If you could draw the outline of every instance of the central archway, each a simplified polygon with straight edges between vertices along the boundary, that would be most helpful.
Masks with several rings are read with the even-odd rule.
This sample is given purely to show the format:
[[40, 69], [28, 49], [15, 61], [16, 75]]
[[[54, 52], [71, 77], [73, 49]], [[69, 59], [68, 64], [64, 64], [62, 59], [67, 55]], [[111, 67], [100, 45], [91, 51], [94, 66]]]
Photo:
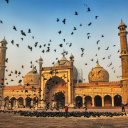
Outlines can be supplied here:
[[98, 107], [102, 107], [102, 99], [98, 94], [97, 97], [96, 95], [94, 99], [95, 103], [95, 106]]
[[[63, 101], [64, 102], [60, 105], [59, 106], [63, 107], [65, 105], [67, 100], [67, 97], [66, 98], [65, 96], [67, 96], [67, 90], [66, 84], [64, 80], [61, 78], [57, 76], [54, 76], [52, 77], [48, 80], [47, 81], [45, 85], [44, 98], [45, 101], [46, 99], [46, 102], [51, 104], [55, 104], [54, 100], [58, 100], [55, 98], [55, 95], [60, 95], [61, 99], [62, 98], [64, 94], [64, 97], [64, 99], [62, 99], [66, 101]], [[58, 102], [57, 101], [57, 105], [58, 107]], [[64, 105], [62, 105], [63, 103]]]
[[56, 107], [59, 108], [64, 108], [65, 104], [65, 97], [63, 93], [61, 92], [59, 92], [55, 94], [54, 100], [56, 103]]

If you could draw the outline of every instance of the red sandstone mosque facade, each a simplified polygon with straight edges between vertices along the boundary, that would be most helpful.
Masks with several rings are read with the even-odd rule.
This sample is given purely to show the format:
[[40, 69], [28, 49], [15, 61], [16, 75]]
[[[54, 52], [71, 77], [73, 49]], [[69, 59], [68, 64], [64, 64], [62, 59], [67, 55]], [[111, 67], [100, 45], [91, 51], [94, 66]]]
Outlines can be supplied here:
[[75, 107], [79, 107], [77, 106], [83, 107], [86, 103], [88, 107], [109, 107], [120, 106], [122, 101], [124, 104], [128, 103], [128, 92], [127, 94], [128, 88], [128, 56], [127, 37], [127, 33], [126, 29], [127, 27], [123, 22], [118, 26], [119, 32], [118, 34], [120, 37], [121, 54], [120, 55], [122, 66], [122, 80], [115, 82], [109, 82], [109, 73], [102, 67], [100, 65], [98, 61], [96, 67], [91, 70], [88, 75], [89, 83], [77, 83], [78, 72], [76, 68], [73, 64], [74, 60], [74, 56], [72, 55], [70, 56], [68, 61], [64, 55], [61, 60], [52, 67], [42, 67], [43, 61], [41, 57], [39, 60], [39, 73], [37, 73], [37, 69], [35, 67], [28, 73], [24, 77], [24, 85], [10, 86], [4, 86], [5, 74], [5, 70], [6, 66], [5, 65], [6, 51], [7, 47], [6, 46], [7, 42], [4, 38], [1, 42], [0, 51], [0, 105], [2, 109], [2, 107], [9, 108], [23, 108], [23, 107], [27, 108], [36, 106], [41, 108], [45, 108], [48, 102], [52, 106], [58, 106], [63, 108], [64, 106]]

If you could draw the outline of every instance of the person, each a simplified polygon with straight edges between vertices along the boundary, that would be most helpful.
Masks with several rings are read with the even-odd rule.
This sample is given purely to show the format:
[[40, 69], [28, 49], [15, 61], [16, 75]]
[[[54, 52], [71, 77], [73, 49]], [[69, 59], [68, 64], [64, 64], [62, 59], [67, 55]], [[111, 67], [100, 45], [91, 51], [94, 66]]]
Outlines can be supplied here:
[[85, 109], [85, 113], [87, 110], [87, 103], [85, 101], [85, 108], [84, 106]]
[[68, 111], [68, 107], [66, 105], [65, 107], [66, 119], [67, 117]]
[[121, 101], [122, 112], [125, 112], [125, 107], [123, 106], [125, 106]]

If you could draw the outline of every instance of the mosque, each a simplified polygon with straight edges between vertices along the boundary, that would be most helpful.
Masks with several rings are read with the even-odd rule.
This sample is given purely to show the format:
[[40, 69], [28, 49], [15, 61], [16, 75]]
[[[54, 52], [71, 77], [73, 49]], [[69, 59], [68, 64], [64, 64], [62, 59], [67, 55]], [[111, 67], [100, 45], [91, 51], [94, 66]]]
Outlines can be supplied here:
[[126, 29], [127, 27], [123, 22], [118, 26], [119, 32], [118, 34], [120, 37], [121, 54], [120, 55], [122, 66], [122, 77], [120, 81], [113, 82], [109, 82], [109, 73], [100, 65], [98, 61], [96, 67], [91, 70], [88, 75], [89, 83], [77, 83], [78, 72], [76, 68], [73, 63], [74, 61], [74, 57], [72, 54], [69, 58], [69, 60], [63, 55], [60, 61], [57, 62], [54, 66], [50, 67], [42, 67], [43, 61], [42, 57], [39, 60], [39, 74], [36, 69], [33, 65], [33, 69], [24, 76], [24, 85], [20, 84], [16, 86], [4, 86], [5, 75], [5, 71], [6, 65], [5, 67], [6, 51], [7, 47], [6, 46], [7, 42], [4, 38], [1, 42], [0, 51], [0, 105], [2, 109], [2, 107], [11, 108], [26, 108], [33, 107], [36, 105], [40, 108], [45, 108], [48, 103], [55, 106], [62, 108], [65, 106], [74, 107], [83, 107], [86, 103], [88, 107], [92, 108], [99, 107], [109, 108], [111, 107], [120, 106], [122, 101], [124, 104], [128, 103], [128, 56], [127, 37], [127, 33]]

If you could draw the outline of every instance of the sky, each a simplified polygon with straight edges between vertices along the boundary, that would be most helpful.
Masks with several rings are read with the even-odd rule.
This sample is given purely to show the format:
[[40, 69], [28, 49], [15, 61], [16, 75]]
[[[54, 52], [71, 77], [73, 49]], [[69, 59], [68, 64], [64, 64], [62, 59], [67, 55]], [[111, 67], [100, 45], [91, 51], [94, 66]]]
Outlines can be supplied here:
[[[116, 78], [122, 75], [121, 65], [121, 61], [119, 57], [120, 53], [116, 53], [120, 48], [120, 38], [118, 35], [118, 27], [122, 19], [125, 24], [128, 25], [128, 0], [9, 0], [9, 4], [4, 0], [0, 0], [0, 18], [3, 22], [3, 24], [0, 24], [0, 41], [5, 37], [8, 43], [7, 46], [6, 58], [8, 58], [8, 63], [6, 63], [6, 68], [9, 72], [5, 72], [5, 78], [7, 78], [4, 84], [8, 86], [13, 85], [18, 85], [18, 81], [21, 79], [23, 80], [22, 76], [25, 76], [28, 72], [32, 70], [30, 67], [31, 66], [30, 62], [31, 60], [39, 73], [39, 65], [35, 61], [42, 57], [43, 61], [43, 67], [49, 67], [53, 66], [52, 62], [56, 63], [57, 62], [56, 58], [61, 59], [63, 50], [68, 51], [68, 53], [65, 57], [69, 60], [71, 53], [74, 55], [74, 64], [80, 73], [82, 69], [83, 75], [84, 83], [88, 82], [88, 74], [96, 65], [97, 57], [101, 66], [108, 71], [109, 75], [109, 81], [119, 81], [122, 77]], [[41, 53], [42, 50], [47, 50], [48, 43], [50, 43], [50, 52]], [[15, 70], [20, 71], [22, 75], [17, 76], [14, 72]], [[26, 33], [26, 36], [21, 36], [21, 29]], [[82, 52], [80, 48], [85, 48], [83, 57], [81, 57]], [[33, 50], [28, 49], [28, 45], [32, 46]], [[87, 38], [87, 33], [90, 33], [90, 39]], [[66, 18], [66, 22], [64, 25], [62, 21]], [[37, 47], [34, 46], [35, 42], [39, 42], [38, 43]], [[8, 76], [12, 70], [13, 72], [12, 76]], [[14, 41], [14, 45], [10, 44], [13, 39]], [[58, 44], [63, 44], [62, 49]], [[109, 67], [107, 66], [112, 62], [112, 66]], [[28, 29], [31, 29], [31, 33], [28, 33]], [[69, 47], [69, 43], [73, 43], [71, 47]], [[89, 7], [92, 11], [87, 12]], [[16, 32], [13, 28], [15, 26], [17, 30]], [[79, 15], [74, 15], [76, 11]], [[59, 22], [56, 22], [57, 18], [59, 18]], [[19, 48], [15, 45], [19, 43]], [[20, 68], [24, 64], [24, 69]], [[100, 40], [98, 45], [95, 43]], [[88, 24], [91, 22], [92, 23], [89, 27]], [[97, 20], [94, 16], [98, 16]], [[73, 30], [75, 26], [77, 30]], [[57, 33], [61, 30], [61, 34]], [[46, 48], [42, 45], [46, 44]], [[41, 44], [43, 48], [39, 48]], [[105, 50], [108, 46], [109, 50]], [[93, 57], [94, 61], [90, 61]], [[15, 80], [11, 83], [11, 79]], [[73, 35], [70, 34], [74, 31]], [[110, 59], [107, 58], [111, 55]], [[63, 39], [66, 39], [64, 43]], [[113, 45], [117, 45], [114, 48]], [[103, 38], [100, 36], [104, 35]], [[106, 58], [103, 60], [104, 56]], [[31, 37], [34, 36], [34, 39]], [[23, 38], [23, 41], [20, 39]], [[100, 50], [97, 48], [100, 47]], [[56, 49], [56, 52], [53, 50]], [[51, 40], [52, 42], [48, 42]], [[8, 85], [6, 84], [8, 81]], [[82, 26], [79, 25], [82, 24]], [[87, 65], [84, 64], [87, 63]]]

